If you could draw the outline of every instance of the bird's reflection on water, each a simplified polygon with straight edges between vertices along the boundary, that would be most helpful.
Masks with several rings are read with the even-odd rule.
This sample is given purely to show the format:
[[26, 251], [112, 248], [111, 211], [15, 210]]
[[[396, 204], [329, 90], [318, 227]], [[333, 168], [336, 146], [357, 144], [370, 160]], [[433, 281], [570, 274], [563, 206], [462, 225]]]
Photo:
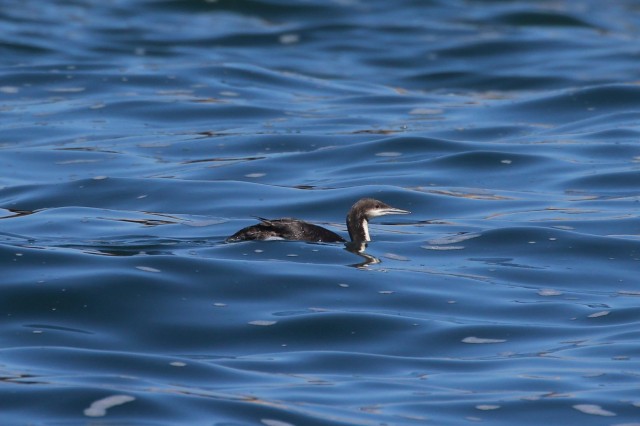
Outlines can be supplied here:
[[354, 267], [361, 269], [365, 268], [370, 265], [375, 264], [381, 263], [381, 260], [378, 258], [364, 252], [367, 247], [367, 243], [363, 242], [349, 242], [345, 244], [345, 250], [355, 254], [365, 259], [361, 262], [349, 265], [349, 266]]

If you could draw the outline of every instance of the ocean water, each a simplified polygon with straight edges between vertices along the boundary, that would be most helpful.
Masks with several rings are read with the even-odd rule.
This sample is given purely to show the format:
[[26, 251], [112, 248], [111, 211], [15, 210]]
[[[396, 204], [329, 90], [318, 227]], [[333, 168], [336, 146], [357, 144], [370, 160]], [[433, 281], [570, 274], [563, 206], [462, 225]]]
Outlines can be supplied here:
[[[398, 425], [640, 425], [640, 6], [633, 0], [616, 1], [364, 0], [166, 0], [62, 1], [5, 0], [0, 7], [0, 376], [0, 424], [5, 425], [213, 425], [217, 426]], [[320, 224], [346, 236], [344, 217], [349, 207], [361, 197], [374, 197], [413, 213], [372, 220], [372, 241], [361, 256], [340, 245], [277, 241], [225, 244], [225, 238], [260, 217], [294, 216]]]

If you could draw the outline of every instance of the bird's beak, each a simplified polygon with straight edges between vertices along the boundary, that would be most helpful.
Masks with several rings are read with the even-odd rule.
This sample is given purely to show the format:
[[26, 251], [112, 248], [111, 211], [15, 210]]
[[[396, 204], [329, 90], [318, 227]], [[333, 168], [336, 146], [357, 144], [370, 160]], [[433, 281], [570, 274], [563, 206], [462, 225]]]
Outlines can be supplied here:
[[389, 206], [386, 207], [378, 209], [373, 212], [372, 211], [371, 217], [376, 217], [385, 215], [398, 214], [410, 214], [411, 212], [409, 211], [396, 208]]
[[385, 214], [410, 214], [411, 212], [407, 210], [400, 209], [392, 207], [387, 209], [386, 208]]

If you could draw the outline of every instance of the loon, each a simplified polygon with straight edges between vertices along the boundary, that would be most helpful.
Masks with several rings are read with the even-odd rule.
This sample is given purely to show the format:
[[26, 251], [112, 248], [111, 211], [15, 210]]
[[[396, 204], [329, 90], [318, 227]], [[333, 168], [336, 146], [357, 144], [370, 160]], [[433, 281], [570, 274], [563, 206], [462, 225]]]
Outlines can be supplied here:
[[[339, 235], [325, 228], [293, 218], [271, 219], [258, 218], [261, 222], [255, 225], [244, 228], [227, 238], [225, 242], [233, 242], [251, 240], [264, 240], [277, 239], [299, 241], [334, 243], [347, 241]], [[346, 218], [346, 222], [351, 244], [361, 244], [371, 241], [368, 226], [368, 221], [373, 218], [391, 214], [409, 214], [409, 211], [392, 207], [380, 201], [369, 198], [363, 198], [356, 202], [349, 211]]]

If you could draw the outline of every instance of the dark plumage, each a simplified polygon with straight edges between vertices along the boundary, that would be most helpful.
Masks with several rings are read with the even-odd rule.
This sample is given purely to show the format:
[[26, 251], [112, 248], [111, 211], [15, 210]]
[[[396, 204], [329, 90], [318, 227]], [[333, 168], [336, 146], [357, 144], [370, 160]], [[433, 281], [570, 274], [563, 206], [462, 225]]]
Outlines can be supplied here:
[[[277, 239], [316, 242], [346, 242], [346, 240], [337, 234], [322, 227], [292, 218], [285, 218], [272, 220], [260, 218], [261, 223], [244, 228], [227, 238], [226, 242], [232, 242], [248, 240], [260, 240]], [[392, 207], [380, 201], [368, 198], [357, 201], [350, 209], [346, 220], [348, 232], [352, 242], [361, 243], [370, 241], [368, 229], [368, 220], [374, 217], [391, 214], [407, 214], [411, 212]]]
[[293, 218], [286, 218], [270, 220], [269, 219], [259, 218], [261, 222], [258, 224], [244, 228], [227, 238], [228, 242], [247, 240], [263, 240], [274, 239], [295, 240], [319, 242], [344, 242], [345, 240], [337, 234], [322, 227]]

